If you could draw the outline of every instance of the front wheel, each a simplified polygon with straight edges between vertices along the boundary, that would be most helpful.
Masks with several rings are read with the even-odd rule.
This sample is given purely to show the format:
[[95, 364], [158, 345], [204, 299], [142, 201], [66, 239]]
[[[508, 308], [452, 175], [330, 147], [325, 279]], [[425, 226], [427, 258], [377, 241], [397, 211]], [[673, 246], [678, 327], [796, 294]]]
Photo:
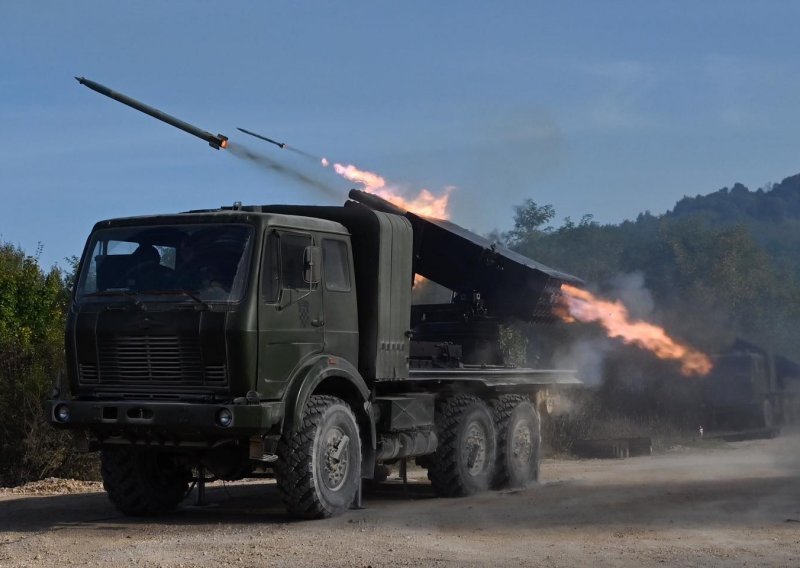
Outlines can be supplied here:
[[175, 509], [187, 494], [192, 473], [173, 456], [167, 453], [128, 448], [102, 450], [101, 455], [101, 470], [104, 487], [111, 501], [123, 514], [134, 516], [148, 516], [166, 513]]
[[329, 517], [342, 513], [353, 503], [359, 486], [361, 475], [361, 445], [358, 427], [354, 416], [348, 405], [340, 399], [330, 396], [315, 395], [310, 397], [304, 412], [302, 424], [298, 431], [286, 431], [278, 446], [278, 460], [275, 465], [278, 488], [285, 506], [291, 515], [303, 518], [320, 518]]
[[428, 475], [437, 494], [441, 496], [454, 497], [474, 494], [488, 489], [494, 473], [496, 457], [495, 431], [491, 414], [485, 403], [473, 395], [455, 395], [436, 406], [436, 425], [439, 444], [436, 452], [430, 457]]

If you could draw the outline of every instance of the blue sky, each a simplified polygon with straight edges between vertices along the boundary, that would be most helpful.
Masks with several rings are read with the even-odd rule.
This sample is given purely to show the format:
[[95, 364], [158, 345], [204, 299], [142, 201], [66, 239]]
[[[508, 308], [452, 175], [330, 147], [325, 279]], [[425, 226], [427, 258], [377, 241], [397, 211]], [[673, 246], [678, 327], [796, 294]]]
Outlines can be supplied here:
[[453, 220], [478, 231], [510, 228], [514, 205], [528, 198], [555, 206], [559, 219], [591, 213], [602, 223], [618, 222], [642, 211], [663, 212], [684, 195], [707, 193], [739, 181], [753, 188], [800, 172], [800, 63], [796, 25], [800, 18], [800, 3], [716, 1], [715, 2], [234, 2], [4, 2], [0, 8], [0, 122], [6, 140], [0, 159], [0, 240], [18, 244], [31, 254], [41, 241], [45, 266], [80, 252], [91, 225], [99, 219], [218, 206], [238, 200], [248, 203], [331, 203], [331, 198], [289, 178], [263, 170], [78, 85], [72, 76], [83, 75], [300, 169], [344, 194], [350, 185], [312, 162], [238, 134], [239, 125], [308, 151], [377, 172], [412, 192], [424, 187], [436, 192], [452, 185]]

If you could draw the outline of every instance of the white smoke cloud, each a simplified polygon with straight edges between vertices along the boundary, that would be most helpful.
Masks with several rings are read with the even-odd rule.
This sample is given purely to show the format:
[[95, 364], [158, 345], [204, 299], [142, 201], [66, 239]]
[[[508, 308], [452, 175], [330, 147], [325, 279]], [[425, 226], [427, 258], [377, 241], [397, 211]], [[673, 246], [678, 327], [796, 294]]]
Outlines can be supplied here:
[[[554, 358], [557, 368], [567, 368], [576, 370], [579, 378], [588, 385], [600, 385], [603, 381], [605, 363], [608, 355], [621, 347], [623, 343], [607, 337], [590, 337], [576, 340], [562, 350], [556, 352]], [[651, 292], [646, 287], [643, 273], [638, 272], [617, 275], [604, 286], [603, 295], [609, 298], [623, 301], [633, 319], [651, 320], [655, 310], [655, 304]]]

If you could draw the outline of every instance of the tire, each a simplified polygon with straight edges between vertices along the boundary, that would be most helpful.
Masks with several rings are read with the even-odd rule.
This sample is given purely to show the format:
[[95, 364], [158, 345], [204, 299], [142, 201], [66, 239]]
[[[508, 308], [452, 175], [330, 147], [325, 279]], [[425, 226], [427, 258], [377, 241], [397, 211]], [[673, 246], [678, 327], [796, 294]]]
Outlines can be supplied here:
[[438, 496], [449, 497], [465, 496], [488, 490], [493, 477], [496, 459], [496, 438], [492, 415], [484, 402], [472, 395], [457, 395], [437, 404], [435, 421], [439, 443], [437, 450], [430, 458], [428, 476]]
[[774, 412], [773, 407], [770, 401], [766, 399], [764, 399], [761, 405], [761, 415], [759, 421], [760, 422], [759, 426], [768, 429], [774, 427], [775, 423]]
[[518, 395], [504, 395], [492, 401], [494, 423], [497, 435], [497, 458], [492, 488], [522, 488], [538, 481], [541, 439], [541, 429], [539, 413], [528, 398]]
[[278, 460], [275, 465], [277, 484], [282, 500], [291, 516], [308, 519], [329, 517], [340, 514], [349, 508], [354, 501], [361, 479], [361, 445], [358, 427], [351, 409], [343, 400], [330, 396], [315, 395], [310, 397], [305, 409], [300, 430], [285, 432], [278, 446]]
[[125, 448], [127, 449], [109, 449], [101, 451], [101, 472], [104, 486], [110, 500], [119, 511], [129, 516], [152, 516], [174, 511], [187, 494], [191, 475], [188, 469], [176, 461], [174, 456], [164, 453]]

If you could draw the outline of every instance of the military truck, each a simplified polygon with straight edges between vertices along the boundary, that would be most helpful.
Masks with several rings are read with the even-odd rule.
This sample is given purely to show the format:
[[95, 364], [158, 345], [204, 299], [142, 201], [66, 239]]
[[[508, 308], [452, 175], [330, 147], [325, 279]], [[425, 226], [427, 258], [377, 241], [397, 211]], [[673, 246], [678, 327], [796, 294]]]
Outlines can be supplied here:
[[[512, 320], [550, 322], [561, 284], [580, 280], [502, 248], [450, 222], [414, 215], [370, 194], [353, 190], [344, 206], [241, 206], [102, 221], [93, 227], [82, 256], [66, 329], [66, 371], [48, 404], [52, 425], [72, 430], [79, 450], [101, 452], [102, 478], [111, 502], [126, 515], [153, 515], [174, 510], [186, 496], [193, 481], [202, 483], [207, 474], [225, 480], [272, 474], [289, 513], [308, 519], [340, 514], [360, 498], [361, 479], [371, 479], [379, 466], [412, 459], [427, 469], [432, 486], [442, 496], [467, 495], [494, 487], [522, 486], [538, 480], [541, 406], [552, 389], [579, 382], [571, 371], [506, 367], [497, 345], [500, 324]], [[452, 291], [450, 303], [411, 306], [412, 284], [415, 273]]]
[[758, 431], [773, 432], [785, 424], [794, 423], [800, 415], [800, 365], [782, 356], [775, 354], [742, 339], [737, 339], [728, 350], [714, 357], [714, 367], [710, 374], [703, 379], [702, 391], [705, 428], [711, 431]]

